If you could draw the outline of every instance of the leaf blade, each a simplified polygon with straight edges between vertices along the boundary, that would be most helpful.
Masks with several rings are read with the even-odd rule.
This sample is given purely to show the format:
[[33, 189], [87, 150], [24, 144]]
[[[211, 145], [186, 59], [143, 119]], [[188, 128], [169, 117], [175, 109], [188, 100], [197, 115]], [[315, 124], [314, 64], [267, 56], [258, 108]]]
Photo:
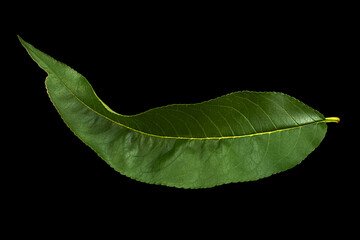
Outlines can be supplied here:
[[245, 91], [230, 94], [198, 104], [176, 104], [153, 109], [136, 115], [126, 116], [114, 112], [98, 98], [88, 81], [73, 69], [43, 53], [19, 38], [22, 44], [36, 63], [48, 73], [46, 85], [50, 99], [68, 127], [86, 144], [90, 147], [115, 170], [127, 176], [144, 182], [184, 188], [197, 188], [210, 187], [227, 183], [256, 180], [288, 169], [297, 165], [320, 144], [326, 133], [326, 120], [322, 114], [288, 95], [271, 92], [264, 93]]

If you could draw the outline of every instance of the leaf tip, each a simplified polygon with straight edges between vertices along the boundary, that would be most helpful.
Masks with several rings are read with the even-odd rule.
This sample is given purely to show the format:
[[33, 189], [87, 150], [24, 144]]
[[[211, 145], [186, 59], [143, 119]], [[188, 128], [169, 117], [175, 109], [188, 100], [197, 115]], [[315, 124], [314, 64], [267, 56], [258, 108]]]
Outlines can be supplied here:
[[29, 44], [24, 40], [19, 36], [21, 35], [17, 35], [17, 37], [23, 47], [27, 50], [28, 48], [27, 47]]
[[17, 35], [17, 37], [21, 44], [22, 43], [25, 41], [19, 36], [21, 35]]

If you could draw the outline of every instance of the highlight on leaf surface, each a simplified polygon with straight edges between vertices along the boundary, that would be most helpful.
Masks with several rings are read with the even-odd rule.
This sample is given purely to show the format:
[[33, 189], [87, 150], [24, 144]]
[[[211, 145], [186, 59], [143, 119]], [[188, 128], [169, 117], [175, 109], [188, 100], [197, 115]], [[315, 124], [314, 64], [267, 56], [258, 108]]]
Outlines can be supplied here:
[[282, 93], [270, 92], [239, 91], [204, 102], [195, 104], [175, 104], [149, 110], [139, 114], [127, 116], [116, 113], [98, 98], [88, 81], [73, 69], [40, 51], [19, 37], [20, 41], [31, 57], [48, 75], [45, 82], [48, 94], [54, 106], [66, 124], [84, 143], [90, 147], [115, 170], [133, 179], [148, 183], [184, 188], [206, 188], [228, 183], [258, 180], [294, 167], [307, 157], [320, 143], [325, 136], [328, 122], [339, 122], [340, 118], [334, 117], [326, 118], [319, 112], [290, 96]]

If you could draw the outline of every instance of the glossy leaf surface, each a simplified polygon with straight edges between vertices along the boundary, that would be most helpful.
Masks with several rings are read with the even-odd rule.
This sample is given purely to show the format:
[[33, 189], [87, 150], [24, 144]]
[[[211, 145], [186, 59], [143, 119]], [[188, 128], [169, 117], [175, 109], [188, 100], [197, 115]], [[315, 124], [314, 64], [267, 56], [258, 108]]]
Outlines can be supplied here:
[[[254, 92], [246, 91], [236, 92], [211, 100], [196, 104], [176, 104], [153, 109], [140, 114], [128, 116], [119, 114], [113, 111], [98, 98], [88, 81], [73, 69], [38, 50], [20, 38], [22, 44], [36, 63], [49, 74], [46, 80], [46, 86], [50, 99], [66, 124], [82, 141], [90, 147], [115, 170], [129, 177], [143, 182], [185, 188], [205, 188], [232, 182], [250, 181], [260, 179], [291, 168], [298, 164], [319, 145], [325, 135], [330, 118], [326, 119], [322, 114], [294, 98], [282, 93], [270, 92]], [[331, 119], [337, 121], [336, 117]]]

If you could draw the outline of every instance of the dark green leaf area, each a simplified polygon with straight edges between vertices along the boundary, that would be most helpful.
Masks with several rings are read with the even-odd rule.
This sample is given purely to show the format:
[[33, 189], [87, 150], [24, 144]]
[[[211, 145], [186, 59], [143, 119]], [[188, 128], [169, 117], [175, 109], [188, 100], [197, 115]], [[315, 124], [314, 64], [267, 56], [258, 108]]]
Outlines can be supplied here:
[[138, 115], [131, 116], [131, 121], [136, 124], [130, 125], [135, 129], [156, 135], [163, 136], [199, 138], [238, 136], [260, 133], [289, 128], [304, 125], [318, 121], [324, 120], [324, 117], [318, 112], [295, 99], [287, 95], [281, 93], [267, 92], [257, 92], [243, 91], [230, 94], [205, 102], [197, 104], [184, 104], [172, 105], [154, 109]]
[[116, 113], [100, 100], [86, 78], [66, 65], [43, 53], [21, 39], [19, 39], [35, 62], [49, 74], [46, 80], [46, 88], [52, 102], [67, 126], [87, 145], [92, 149], [115, 170], [129, 177], [143, 182], [185, 188], [205, 188], [232, 182], [250, 181], [260, 179], [296, 166], [321, 143], [327, 131], [326, 120], [322, 114], [294, 98], [282, 93], [241, 91], [232, 93], [206, 102], [194, 104], [176, 104], [157, 108], [135, 115], [127, 116]]

